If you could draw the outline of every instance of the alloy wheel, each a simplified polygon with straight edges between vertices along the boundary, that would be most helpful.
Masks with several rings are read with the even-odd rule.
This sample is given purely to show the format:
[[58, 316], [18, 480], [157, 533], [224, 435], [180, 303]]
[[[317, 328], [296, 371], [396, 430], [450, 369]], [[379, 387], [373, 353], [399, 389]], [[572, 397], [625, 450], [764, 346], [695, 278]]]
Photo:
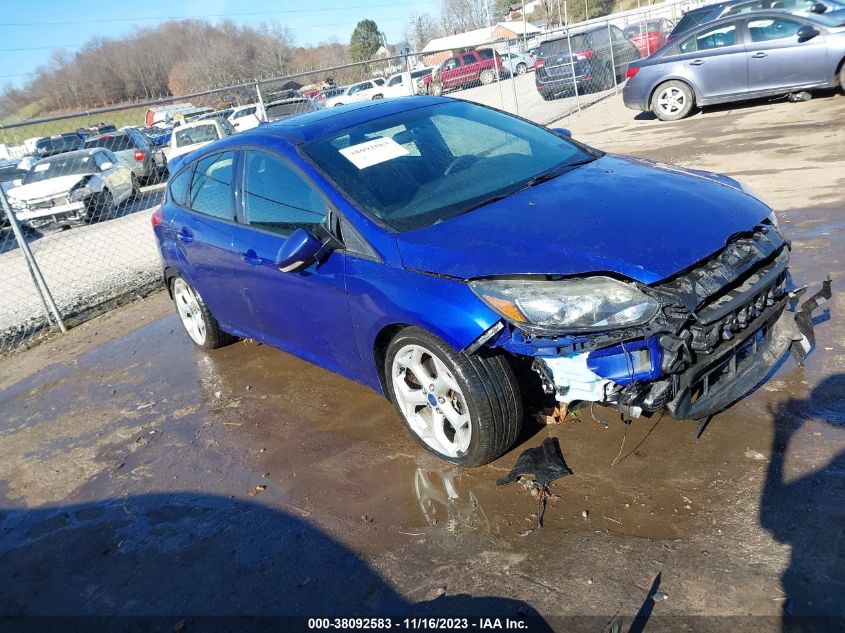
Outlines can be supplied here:
[[668, 115], [675, 115], [684, 108], [686, 100], [686, 96], [683, 91], [676, 87], [672, 86], [667, 88], [660, 93], [657, 99], [657, 103], [660, 111]]
[[400, 349], [394, 358], [391, 369], [391, 380], [396, 401], [410, 428], [424, 443], [437, 452], [450, 457], [458, 457], [468, 450], [472, 436], [472, 427], [468, 407], [462, 390], [457, 380], [444, 362], [429, 350], [417, 344], [408, 344]]
[[195, 294], [189, 285], [182, 278], [176, 278], [173, 284], [173, 297], [176, 304], [177, 310], [186, 331], [194, 342], [198, 345], [204, 345], [206, 338], [206, 326], [198, 300]]

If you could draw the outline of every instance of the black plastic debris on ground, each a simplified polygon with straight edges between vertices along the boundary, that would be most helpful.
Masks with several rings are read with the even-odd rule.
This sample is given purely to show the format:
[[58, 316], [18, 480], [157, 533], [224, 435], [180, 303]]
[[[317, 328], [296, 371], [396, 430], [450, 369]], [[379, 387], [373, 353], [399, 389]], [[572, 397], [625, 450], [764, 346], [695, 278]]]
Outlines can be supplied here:
[[[502, 486], [519, 481], [537, 498], [537, 528], [542, 528], [547, 498], [557, 501], [558, 497], [550, 492], [548, 486], [554, 480], [573, 474], [572, 470], [565, 463], [557, 437], [545, 438], [543, 443], [538, 447], [525, 450], [518, 458], [514, 467], [508, 475], [496, 481], [496, 486]], [[534, 530], [523, 531], [520, 535], [525, 536]]]
[[518, 481], [520, 477], [532, 476], [541, 486], [546, 487], [554, 480], [573, 474], [572, 470], [566, 465], [560, 447], [558, 437], [549, 437], [538, 447], [525, 450], [518, 458], [514, 467], [507, 476], [496, 481], [496, 486], [503, 486]]

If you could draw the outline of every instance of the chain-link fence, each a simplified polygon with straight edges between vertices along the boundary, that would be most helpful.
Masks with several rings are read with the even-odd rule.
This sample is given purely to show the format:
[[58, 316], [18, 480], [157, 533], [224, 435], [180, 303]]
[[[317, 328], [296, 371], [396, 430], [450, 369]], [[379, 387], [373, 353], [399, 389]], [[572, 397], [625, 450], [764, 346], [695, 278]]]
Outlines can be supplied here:
[[628, 63], [659, 48], [689, 2], [661, 4], [547, 31], [523, 34], [511, 40], [466, 41], [452, 48], [332, 67], [161, 100], [10, 123], [0, 126], [0, 271], [0, 354], [16, 348], [57, 327], [62, 329], [158, 285], [161, 265], [150, 225], [151, 214], [161, 202], [168, 175], [168, 162], [219, 138], [302, 113], [374, 99], [439, 93], [497, 108], [545, 125], [563, 125], [569, 115], [621, 90]]

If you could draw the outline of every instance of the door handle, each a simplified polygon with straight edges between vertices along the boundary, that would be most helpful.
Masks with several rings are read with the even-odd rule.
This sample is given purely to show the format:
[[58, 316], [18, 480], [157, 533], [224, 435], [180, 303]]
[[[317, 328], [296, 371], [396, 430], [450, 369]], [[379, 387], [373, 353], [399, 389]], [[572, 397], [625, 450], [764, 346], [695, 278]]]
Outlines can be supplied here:
[[767, 56], [767, 53], [763, 52], [758, 52], [754, 54], [753, 53], [752, 58], [763, 58]]
[[256, 266], [263, 263], [263, 258], [259, 257], [253, 249], [250, 249], [245, 252], [240, 253], [241, 258], [245, 263]]
[[689, 63], [692, 66], [698, 66], [703, 65], [704, 61], [700, 59], [697, 59]]
[[179, 239], [185, 244], [190, 244], [193, 240], [193, 233], [187, 228], [183, 227], [178, 234]]

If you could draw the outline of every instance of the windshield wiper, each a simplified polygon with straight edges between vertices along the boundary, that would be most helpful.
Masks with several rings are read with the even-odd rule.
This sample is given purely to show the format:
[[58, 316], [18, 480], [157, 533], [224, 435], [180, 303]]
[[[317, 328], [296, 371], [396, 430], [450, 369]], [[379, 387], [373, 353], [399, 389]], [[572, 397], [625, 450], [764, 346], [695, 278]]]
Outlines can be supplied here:
[[531, 179], [526, 183], [525, 188], [529, 188], [558, 177], [579, 166], [592, 162], [597, 159], [593, 157], [565, 164], [543, 174], [541, 174]]
[[507, 198], [511, 196], [517, 192], [512, 191], [504, 194], [499, 194], [485, 199], [480, 202], [465, 209], [461, 211], [461, 214], [465, 213]]

